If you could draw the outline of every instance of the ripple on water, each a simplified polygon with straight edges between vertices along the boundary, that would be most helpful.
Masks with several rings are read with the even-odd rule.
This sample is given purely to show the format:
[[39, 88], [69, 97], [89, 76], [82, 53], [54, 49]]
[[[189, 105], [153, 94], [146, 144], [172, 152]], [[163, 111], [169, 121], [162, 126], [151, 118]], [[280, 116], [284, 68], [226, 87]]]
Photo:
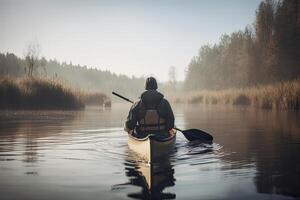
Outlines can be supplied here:
[[193, 165], [200, 165], [213, 163], [218, 161], [220, 155], [218, 154], [222, 147], [221, 145], [214, 143], [210, 144], [198, 142], [187, 142], [179, 141], [176, 145], [177, 152], [176, 157], [176, 165], [186, 164]]
[[75, 144], [79, 145], [79, 149], [83, 150], [83, 146], [87, 145], [97, 153], [95, 159], [100, 156], [102, 157], [104, 156], [109, 159], [119, 159], [124, 157], [124, 153], [123, 153], [122, 149], [127, 146], [127, 136], [128, 135], [124, 134], [123, 128], [106, 128], [102, 129], [93, 129], [75, 130], [74, 133], [75, 133], [73, 137], [75, 137], [74, 141], [72, 141], [72, 147]]

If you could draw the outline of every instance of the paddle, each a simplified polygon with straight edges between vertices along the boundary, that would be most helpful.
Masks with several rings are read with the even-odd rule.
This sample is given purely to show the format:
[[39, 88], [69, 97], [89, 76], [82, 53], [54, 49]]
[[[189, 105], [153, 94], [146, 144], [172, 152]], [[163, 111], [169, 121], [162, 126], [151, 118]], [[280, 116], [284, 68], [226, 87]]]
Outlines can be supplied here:
[[211, 142], [213, 140], [213, 136], [212, 136], [209, 134], [203, 131], [198, 129], [194, 129], [182, 130], [176, 127], [175, 128], [175, 129], [181, 132], [189, 141], [193, 141], [197, 140]]
[[[175, 129], [179, 131], [185, 136], [187, 140], [192, 141], [198, 140], [206, 142], [212, 142], [213, 138], [213, 136], [203, 131], [198, 129], [194, 129], [182, 130], [178, 128], [175, 127]], [[131, 103], [134, 103], [131, 100], [121, 95], [114, 92], [112, 92], [112, 94], [117, 96], [122, 99]]]
[[112, 94], [117, 96], [122, 99], [131, 103], [135, 103], [131, 100], [129, 100], [129, 99], [122, 96], [114, 92], [112, 92]]

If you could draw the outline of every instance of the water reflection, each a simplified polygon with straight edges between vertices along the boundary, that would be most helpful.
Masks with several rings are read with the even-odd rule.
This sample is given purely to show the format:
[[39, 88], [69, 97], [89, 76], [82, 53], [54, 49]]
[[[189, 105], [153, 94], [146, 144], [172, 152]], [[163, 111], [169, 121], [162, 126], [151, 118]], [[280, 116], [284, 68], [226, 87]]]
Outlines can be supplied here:
[[170, 156], [163, 157], [163, 159], [159, 162], [149, 164], [142, 161], [137, 154], [131, 151], [129, 149], [124, 163], [125, 169], [125, 173], [128, 178], [131, 185], [137, 186], [141, 188], [141, 192], [136, 192], [128, 193], [127, 196], [131, 198], [138, 199], [176, 199], [176, 194], [165, 192], [163, 191], [168, 187], [174, 187], [175, 183], [173, 164], [171, 164]]
[[270, 119], [265, 122], [263, 131], [265, 135], [261, 135], [258, 141], [251, 140], [253, 146], [255, 144], [260, 146], [256, 156], [256, 162], [257, 172], [254, 181], [257, 188], [257, 192], [273, 194], [281, 194], [287, 196], [300, 197], [300, 158], [299, 154], [300, 150], [300, 138], [299, 117], [299, 113], [292, 113], [284, 112], [279, 114], [273, 113], [260, 113], [256, 115], [257, 120]]
[[52, 142], [58, 137], [61, 132], [69, 126], [72, 126], [72, 122], [80, 117], [81, 113], [79, 112], [71, 112], [49, 111], [45, 112], [39, 111], [20, 111], [16, 112], [10, 111], [6, 111], [0, 113], [0, 158], [7, 161], [10, 160], [15, 160], [16, 158], [26, 163], [33, 163], [38, 162], [40, 157], [42, 157], [39, 150], [45, 148], [42, 143], [54, 144], [62, 142], [61, 137], [59, 142], [58, 141]]
[[36, 111], [0, 112], [0, 197], [7, 196], [7, 199], [97, 199], [126, 199], [130, 198], [143, 199], [254, 199], [296, 199], [300, 197], [300, 125], [299, 121], [300, 113], [215, 107], [187, 107], [181, 110], [176, 108], [176, 124], [184, 129], [193, 128], [199, 128], [212, 133], [215, 139], [213, 145], [205, 144], [189, 143], [180, 132], [176, 140], [176, 152], [164, 160], [151, 166], [141, 162], [133, 153], [128, 151], [127, 136], [122, 127], [130, 105], [115, 107], [111, 110], [102, 110], [90, 108], [82, 112]]
[[298, 112], [282, 111], [283, 112], [252, 109], [247, 109], [242, 107], [238, 109], [219, 107], [206, 107], [195, 111], [189, 108], [185, 110], [184, 120], [187, 127], [200, 127], [205, 130], [213, 132], [215, 141], [224, 147], [225, 155], [219, 158], [226, 164], [220, 168], [224, 171], [241, 171], [245, 169], [251, 172], [251, 167], [255, 169], [253, 176], [255, 186], [258, 193], [273, 194], [296, 197], [300, 197], [300, 158], [299, 154], [300, 150], [300, 127], [299, 118], [300, 116]]

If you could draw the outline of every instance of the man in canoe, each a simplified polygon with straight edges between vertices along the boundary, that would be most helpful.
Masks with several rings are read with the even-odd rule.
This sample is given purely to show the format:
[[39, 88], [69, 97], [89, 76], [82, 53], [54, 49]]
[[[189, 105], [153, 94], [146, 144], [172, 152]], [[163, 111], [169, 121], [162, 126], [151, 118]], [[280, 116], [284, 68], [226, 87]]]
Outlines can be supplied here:
[[146, 78], [145, 86], [145, 90], [141, 95], [140, 99], [134, 103], [129, 112], [125, 125], [125, 129], [128, 133], [133, 134], [138, 137], [145, 137], [148, 133], [156, 134], [159, 136], [168, 136], [170, 131], [174, 128], [174, 117], [172, 109], [168, 101], [163, 97], [165, 96], [156, 90], [158, 89], [156, 79], [152, 77]]

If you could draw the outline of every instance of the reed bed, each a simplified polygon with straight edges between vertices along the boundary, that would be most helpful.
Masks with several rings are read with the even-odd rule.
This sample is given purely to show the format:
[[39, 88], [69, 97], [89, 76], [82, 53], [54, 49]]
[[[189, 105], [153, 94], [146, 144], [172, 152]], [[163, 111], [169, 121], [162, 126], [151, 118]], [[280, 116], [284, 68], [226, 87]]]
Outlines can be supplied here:
[[85, 105], [82, 100], [81, 93], [74, 90], [65, 86], [60, 82], [55, 80], [36, 78], [23, 78], [17, 79], [9, 77], [0, 77], [0, 109], [53, 109], [70, 110], [74, 110], [83, 109]]
[[184, 93], [179, 94], [175, 95], [170, 95], [170, 100], [175, 103], [201, 104], [216, 104], [235, 105], [252, 106], [258, 108], [268, 109], [291, 110], [299, 110], [300, 106], [300, 80], [295, 80], [293, 81], [283, 82], [272, 85], [259, 86], [250, 88], [238, 89], [217, 90], [213, 91], [204, 90], [204, 91]]

